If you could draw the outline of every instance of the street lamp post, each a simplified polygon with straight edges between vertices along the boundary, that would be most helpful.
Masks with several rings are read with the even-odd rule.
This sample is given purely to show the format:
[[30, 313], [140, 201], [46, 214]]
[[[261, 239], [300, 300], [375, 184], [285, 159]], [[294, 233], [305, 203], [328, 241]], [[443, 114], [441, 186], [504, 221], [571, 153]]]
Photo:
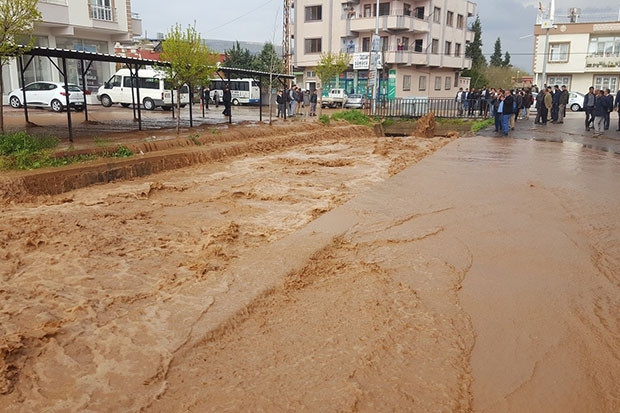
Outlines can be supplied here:
[[376, 113], [377, 91], [378, 87], [377, 72], [378, 52], [380, 39], [379, 34], [379, 0], [377, 0], [376, 5], [376, 20], [375, 35], [373, 36], [371, 57], [369, 62], [371, 71], [371, 78], [373, 82], [372, 87], [372, 115], [374, 116]]

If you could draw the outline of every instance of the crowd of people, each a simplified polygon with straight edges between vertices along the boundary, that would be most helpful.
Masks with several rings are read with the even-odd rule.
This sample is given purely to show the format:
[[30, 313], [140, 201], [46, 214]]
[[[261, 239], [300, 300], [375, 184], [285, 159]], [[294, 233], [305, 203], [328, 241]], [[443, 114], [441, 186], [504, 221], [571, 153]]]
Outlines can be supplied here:
[[318, 100], [317, 90], [315, 89], [311, 92], [307, 88], [305, 91], [293, 84], [290, 89], [286, 90], [280, 89], [277, 94], [276, 101], [278, 107], [277, 112], [277, 117], [284, 117], [286, 109], [288, 109], [287, 117], [301, 116], [302, 114], [307, 117], [310, 116], [316, 116], [316, 108]]
[[[519, 119], [529, 119], [532, 106], [536, 109], [534, 125], [563, 124], [569, 100], [569, 93], [566, 86], [546, 86], [537, 92], [532, 92], [529, 88], [513, 90], [489, 89], [485, 86], [479, 91], [474, 88], [467, 90], [459, 89], [455, 98], [458, 116], [466, 116], [491, 117], [495, 119], [495, 132], [507, 136], [514, 128], [515, 122]], [[585, 131], [593, 130], [595, 136], [601, 136], [610, 126], [610, 113], [620, 109], [620, 90], [616, 95], [615, 100], [609, 89], [596, 90], [591, 86], [584, 98], [583, 107], [585, 114]], [[620, 132], [620, 113], [619, 111], [618, 130]]]

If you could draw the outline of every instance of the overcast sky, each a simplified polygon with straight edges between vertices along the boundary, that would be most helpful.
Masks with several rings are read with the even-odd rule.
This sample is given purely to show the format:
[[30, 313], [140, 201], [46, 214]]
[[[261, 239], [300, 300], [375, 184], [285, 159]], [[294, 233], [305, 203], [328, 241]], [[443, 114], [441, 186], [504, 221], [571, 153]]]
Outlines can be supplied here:
[[[132, 11], [138, 13], [142, 18], [144, 34], [149, 37], [156, 37], [158, 32], [165, 33], [175, 24], [179, 23], [184, 27], [195, 22], [197, 29], [205, 39], [239, 40], [261, 42], [270, 41], [280, 45], [282, 37], [282, 0], [231, 0], [198, 2], [194, 0], [132, 0]], [[480, 17], [483, 30], [483, 52], [488, 56], [493, 53], [494, 43], [500, 36], [503, 51], [511, 53], [511, 63], [531, 73], [533, 57], [533, 37], [531, 36], [538, 12], [538, 0], [477, 0], [477, 12]], [[617, 20], [620, 9], [620, 0], [594, 0], [594, 6], [585, 6], [586, 0], [556, 0], [556, 20], [565, 22], [569, 7], [578, 7], [582, 9], [581, 21], [602, 20]], [[549, 0], [541, 0], [544, 7], [549, 4]]]

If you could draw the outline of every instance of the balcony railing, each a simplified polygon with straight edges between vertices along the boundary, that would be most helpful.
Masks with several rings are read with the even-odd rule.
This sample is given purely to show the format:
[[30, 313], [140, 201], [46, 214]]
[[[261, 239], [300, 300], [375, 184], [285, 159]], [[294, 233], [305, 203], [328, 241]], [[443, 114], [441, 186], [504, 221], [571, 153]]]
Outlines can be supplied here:
[[89, 4], [90, 14], [91, 18], [95, 20], [100, 20], [113, 22], [116, 21], [116, 10], [110, 7], [106, 6], [102, 6], [91, 4]]
[[[399, 30], [406, 31], [429, 32], [429, 24], [427, 20], [418, 18], [412, 14], [408, 15], [401, 11], [397, 11], [388, 15], [383, 15], [379, 16], [379, 28], [382, 30]], [[345, 13], [342, 17], [350, 22], [349, 27], [351, 32], [365, 32], [375, 30], [376, 24], [376, 17], [364, 17], [360, 14], [354, 13]]]
[[47, 3], [51, 4], [67, 6], [67, 0], [40, 0], [41, 3]]
[[586, 69], [592, 70], [609, 69], [616, 69], [620, 70], [620, 56], [616, 55], [604, 55], [592, 55], [586, 56]]

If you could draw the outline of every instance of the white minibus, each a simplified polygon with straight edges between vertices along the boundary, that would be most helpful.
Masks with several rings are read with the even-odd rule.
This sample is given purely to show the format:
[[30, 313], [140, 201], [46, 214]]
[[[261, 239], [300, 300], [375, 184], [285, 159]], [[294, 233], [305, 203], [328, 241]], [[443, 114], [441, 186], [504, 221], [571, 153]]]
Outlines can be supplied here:
[[[165, 73], [154, 69], [145, 69], [138, 70], [139, 82], [139, 92], [141, 103], [146, 110], [152, 110], [157, 107], [161, 107], [165, 110], [169, 110], [176, 104], [177, 94], [172, 95], [173, 92], [165, 78]], [[124, 68], [117, 71], [115, 75], [99, 88], [96, 97], [104, 107], [109, 107], [113, 104], [119, 103], [124, 107], [128, 107], [135, 101], [137, 102], [138, 97], [137, 88], [132, 86], [132, 78], [129, 69]], [[189, 89], [185, 84], [181, 91], [181, 107], [185, 107], [189, 102]]]
[[260, 89], [257, 82], [253, 79], [245, 78], [247, 79], [233, 79], [229, 80], [215, 79], [211, 80], [210, 94], [212, 101], [216, 90], [218, 94], [218, 100], [221, 102], [223, 98], [223, 90], [226, 84], [230, 84], [231, 96], [231, 103], [234, 105], [259, 103], [260, 99]]

